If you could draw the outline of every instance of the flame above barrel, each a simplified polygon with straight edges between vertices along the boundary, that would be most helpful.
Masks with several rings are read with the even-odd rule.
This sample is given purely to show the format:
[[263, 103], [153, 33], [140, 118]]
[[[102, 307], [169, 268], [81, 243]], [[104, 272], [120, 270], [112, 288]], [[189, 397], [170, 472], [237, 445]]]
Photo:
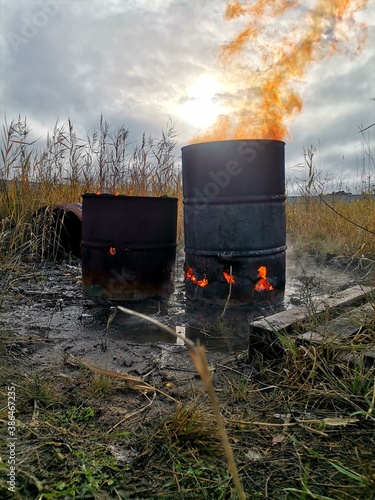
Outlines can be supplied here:
[[194, 137], [192, 143], [231, 139], [244, 139], [248, 138], [284, 140], [288, 135], [288, 129], [294, 116], [302, 111], [301, 85], [311, 64], [316, 61], [341, 53], [353, 55], [360, 52], [367, 38], [367, 26], [363, 23], [357, 22], [355, 16], [356, 12], [366, 8], [368, 0], [316, 0], [312, 7], [307, 6], [297, 0], [259, 0], [255, 2], [236, 1], [228, 3], [225, 14], [226, 22], [244, 20], [244, 26], [227, 45], [222, 45], [217, 63], [223, 84], [223, 91], [220, 97], [229, 113], [220, 116], [210, 130]]

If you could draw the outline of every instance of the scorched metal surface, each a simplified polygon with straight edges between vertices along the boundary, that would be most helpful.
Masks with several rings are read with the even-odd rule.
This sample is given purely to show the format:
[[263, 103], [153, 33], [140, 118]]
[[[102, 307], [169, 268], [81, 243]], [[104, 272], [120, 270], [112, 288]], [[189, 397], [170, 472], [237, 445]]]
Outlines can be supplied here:
[[82, 238], [82, 279], [84, 292], [93, 297], [100, 297], [112, 300], [135, 300], [155, 296], [167, 295], [174, 290], [174, 267], [176, 251], [177, 198], [84, 194], [83, 199]]
[[284, 142], [275, 140], [256, 140], [251, 139], [221, 141], [193, 144], [182, 148], [182, 166], [184, 203], [185, 275], [186, 294], [189, 299], [217, 304], [225, 304], [231, 287], [230, 305], [240, 305], [263, 301], [277, 303], [282, 302], [285, 288], [285, 261], [286, 239], [285, 208], [285, 173]]

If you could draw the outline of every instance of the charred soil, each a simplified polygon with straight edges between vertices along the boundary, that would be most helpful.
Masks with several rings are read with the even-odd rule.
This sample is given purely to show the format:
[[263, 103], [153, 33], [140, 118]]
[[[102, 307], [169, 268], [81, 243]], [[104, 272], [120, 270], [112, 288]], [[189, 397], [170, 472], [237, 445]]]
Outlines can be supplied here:
[[[0, 321], [2, 460], [1, 498], [36, 499], [64, 498], [215, 499], [237, 498], [219, 438], [210, 402], [186, 347], [144, 320], [117, 312], [113, 303], [93, 301], [81, 292], [81, 269], [79, 261], [45, 262], [41, 264], [23, 264], [21, 268], [4, 270]], [[185, 299], [183, 283], [177, 280], [175, 293], [166, 301], [154, 300], [130, 305], [206, 345], [208, 362], [244, 490], [249, 498], [319, 498], [374, 499], [375, 475], [374, 366], [366, 366], [341, 354], [374, 350], [375, 319], [359, 326], [357, 335], [341, 344], [320, 346], [275, 339], [280, 344], [279, 357], [258, 354], [249, 359], [248, 344], [249, 320], [268, 312], [263, 308], [222, 312], [211, 308], [190, 309]], [[288, 256], [286, 307], [306, 303], [315, 296], [323, 296], [357, 283], [364, 276], [340, 259], [332, 258], [318, 262], [309, 257], [302, 259], [291, 249]], [[13, 493], [9, 480], [9, 388], [15, 388], [15, 427], [16, 485]], [[366, 272], [367, 282], [373, 277]]]

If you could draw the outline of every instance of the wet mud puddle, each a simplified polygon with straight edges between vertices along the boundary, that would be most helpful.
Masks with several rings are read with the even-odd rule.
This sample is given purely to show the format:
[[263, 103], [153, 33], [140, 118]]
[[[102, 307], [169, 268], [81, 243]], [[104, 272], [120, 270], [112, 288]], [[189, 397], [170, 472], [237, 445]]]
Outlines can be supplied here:
[[[155, 366], [171, 369], [193, 370], [183, 341], [174, 337], [143, 319], [117, 311], [115, 315], [116, 305], [105, 301], [94, 300], [84, 295], [81, 289], [81, 267], [79, 261], [58, 263], [46, 262], [27, 269], [22, 277], [14, 280], [4, 298], [0, 315], [0, 324], [7, 352], [17, 358], [24, 357], [36, 365], [50, 365], [61, 360], [69, 353], [110, 369], [124, 369], [142, 376]], [[166, 300], [151, 299], [147, 301], [121, 304], [126, 307], [153, 317], [176, 330], [181, 335], [204, 344], [213, 360], [247, 349], [249, 322], [257, 317], [273, 314], [276, 309], [262, 307], [228, 308], [223, 316], [223, 309], [206, 306], [191, 306], [185, 298], [181, 261], [177, 261], [175, 292]], [[305, 303], [313, 298], [324, 298], [339, 290], [358, 284], [360, 278], [355, 270], [350, 270], [345, 262], [335, 261], [318, 263], [311, 257], [301, 257], [290, 247], [287, 252], [287, 269], [285, 298], [282, 310]]]

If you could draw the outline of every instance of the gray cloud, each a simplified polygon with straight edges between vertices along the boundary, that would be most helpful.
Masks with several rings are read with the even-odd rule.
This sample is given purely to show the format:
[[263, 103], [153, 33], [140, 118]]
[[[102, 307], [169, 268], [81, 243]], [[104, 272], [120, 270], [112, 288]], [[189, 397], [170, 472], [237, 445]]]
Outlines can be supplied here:
[[[31, 0], [25, 1], [1, 0], [0, 66], [2, 73], [0, 85], [1, 112], [10, 119], [25, 115], [37, 133], [51, 129], [57, 118], [65, 122], [69, 116], [81, 134], [97, 126], [100, 113], [115, 127], [123, 123], [130, 129], [132, 138], [139, 138], [143, 132], [158, 135], [170, 116], [178, 121], [177, 131], [180, 135], [180, 145], [184, 145], [198, 130], [177, 113], [180, 105], [194, 98], [189, 97], [189, 89], [202, 74], [215, 74], [218, 69], [215, 63], [220, 44], [228, 42], [241, 24], [240, 20], [229, 26], [222, 18], [227, 0], [112, 0], [105, 2], [98, 0]], [[287, 141], [287, 170], [292, 173], [292, 167], [301, 161], [303, 148], [312, 143], [320, 146], [321, 167], [328, 172], [357, 173], [357, 157], [362, 143], [357, 125], [368, 125], [374, 121], [373, 83], [375, 62], [374, 45], [375, 32], [372, 24], [366, 47], [362, 54], [352, 58], [343, 55], [313, 64], [300, 91], [304, 102], [302, 113], [294, 118], [290, 131], [293, 141]], [[375, 12], [375, 5], [370, 5], [363, 17], [369, 21]], [[290, 12], [290, 19], [298, 20], [298, 12]], [[225, 92], [215, 97], [219, 103]]]
[[[371, 41], [375, 37], [373, 28], [370, 33], [368, 45], [363, 54], [351, 60], [343, 56], [338, 57], [337, 61], [331, 60], [315, 65], [303, 93], [304, 103], [301, 115], [296, 118], [291, 128], [292, 141], [288, 145], [288, 163], [289, 167], [302, 161], [301, 150], [311, 144], [317, 146], [320, 154], [319, 169], [341, 179], [344, 171], [346, 179], [350, 174], [353, 178], [349, 184], [355, 184], [358, 173], [359, 151], [363, 149], [363, 138], [359, 129], [369, 125], [374, 122], [375, 103], [371, 99], [374, 95], [373, 81], [375, 62], [375, 54], [371, 46]], [[373, 136], [374, 128], [365, 133]], [[372, 169], [373, 177], [375, 173]]]

